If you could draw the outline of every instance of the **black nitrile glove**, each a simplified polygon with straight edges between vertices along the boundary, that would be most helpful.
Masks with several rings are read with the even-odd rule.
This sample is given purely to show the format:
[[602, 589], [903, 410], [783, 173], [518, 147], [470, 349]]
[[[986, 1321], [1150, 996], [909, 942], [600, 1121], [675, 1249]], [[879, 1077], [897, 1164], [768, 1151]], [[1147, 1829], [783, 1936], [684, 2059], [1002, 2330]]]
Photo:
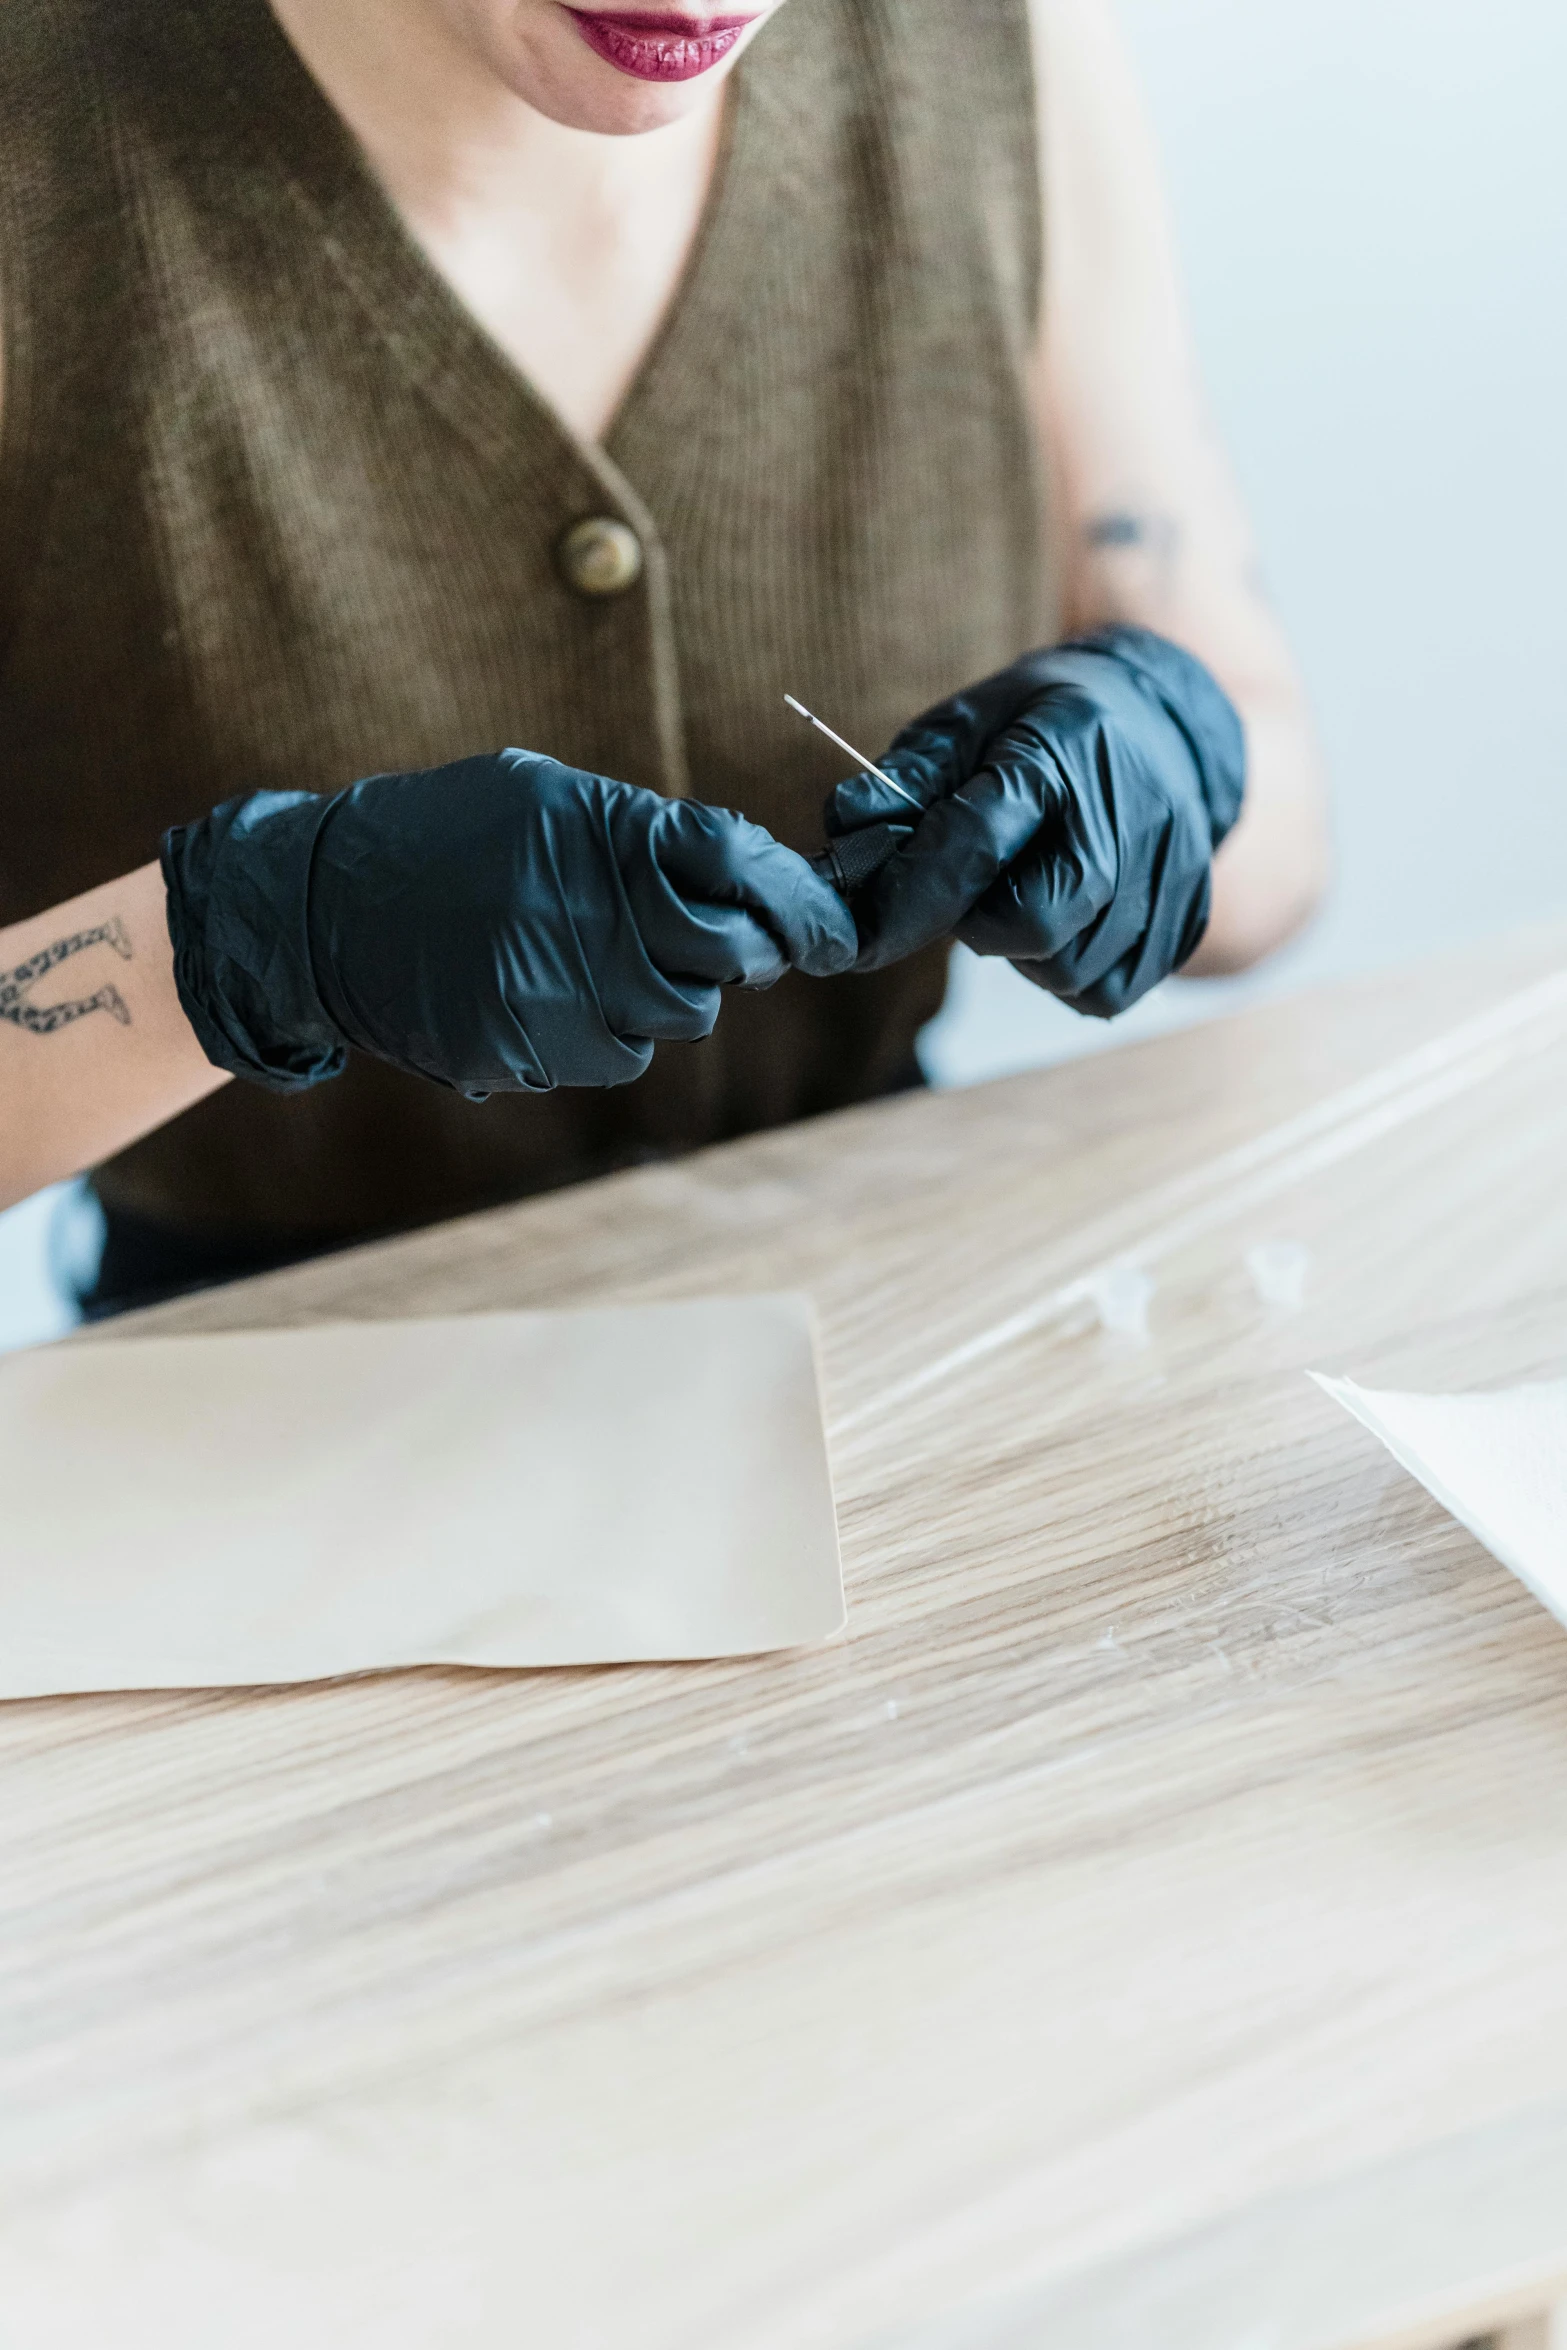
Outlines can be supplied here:
[[921, 819], [869, 772], [841, 784], [827, 802], [827, 831], [836, 836], [886, 821], [915, 822], [913, 836], [853, 900], [861, 937], [860, 970], [881, 967], [951, 934], [982, 955], [1006, 956], [1029, 979], [1095, 1016], [1112, 1018], [1186, 961], [1199, 945], [1209, 917], [1211, 856], [1240, 813], [1246, 748], [1237, 712], [1201, 662], [1145, 630], [1117, 628], [1034, 654], [928, 712], [898, 737], [881, 765], [928, 811]]
[[373, 776], [328, 799], [305, 793], [258, 793], [167, 834], [162, 856], [180, 1001], [215, 1065], [282, 1091], [338, 1075], [350, 1046], [470, 1095], [624, 1083], [644, 1074], [657, 1041], [703, 1039], [716, 1025], [722, 984], [768, 987], [791, 965], [817, 976], [846, 969], [855, 956], [855, 924], [837, 894], [799, 857], [739, 815], [578, 772], [548, 758], [512, 749], [423, 772]]

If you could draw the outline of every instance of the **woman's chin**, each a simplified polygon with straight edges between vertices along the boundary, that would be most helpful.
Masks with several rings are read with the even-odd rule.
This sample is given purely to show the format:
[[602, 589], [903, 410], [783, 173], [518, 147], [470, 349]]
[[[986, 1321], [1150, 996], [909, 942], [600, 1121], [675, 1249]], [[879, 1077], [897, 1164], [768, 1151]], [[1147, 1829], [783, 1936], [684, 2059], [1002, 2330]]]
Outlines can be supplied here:
[[630, 83], [621, 88], [603, 88], [600, 76], [614, 69], [602, 68], [589, 75], [568, 74], [509, 76], [514, 91], [538, 111], [564, 127], [603, 136], [638, 136], [678, 122], [709, 103], [724, 75], [707, 76], [700, 82], [673, 85]]

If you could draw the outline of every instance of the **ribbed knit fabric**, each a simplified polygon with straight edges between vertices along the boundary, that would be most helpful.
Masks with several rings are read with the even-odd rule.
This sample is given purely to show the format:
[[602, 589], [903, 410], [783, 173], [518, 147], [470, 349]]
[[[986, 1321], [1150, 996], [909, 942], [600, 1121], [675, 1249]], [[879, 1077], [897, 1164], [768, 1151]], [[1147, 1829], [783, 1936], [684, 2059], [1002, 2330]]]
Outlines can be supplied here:
[[[6, 0], [0, 16], [0, 284], [7, 339], [0, 463], [0, 922], [18, 919], [151, 858], [163, 828], [253, 787], [333, 789], [361, 775], [517, 743], [606, 774], [739, 808], [802, 849], [820, 845], [820, 803], [843, 763], [782, 708], [788, 687], [871, 748], [932, 699], [1005, 663], [1047, 631], [1039, 477], [1024, 385], [1041, 275], [1033, 96], [1023, 0], [791, 0], [745, 58], [732, 90], [725, 152], [687, 280], [602, 452], [577, 442], [489, 340], [413, 242], [262, 0]], [[456, 1211], [613, 1164], [831, 1108], [883, 1089], [941, 996], [939, 951], [888, 973], [731, 996], [711, 1042], [659, 1050], [650, 1076], [626, 1090], [468, 1103], [373, 1063], [290, 1100], [233, 1085], [99, 1171], [109, 1204], [202, 1232], [339, 1238]], [[553, 550], [572, 522], [603, 513], [632, 524], [648, 555], [639, 584], [617, 599], [586, 601], [563, 583]]]

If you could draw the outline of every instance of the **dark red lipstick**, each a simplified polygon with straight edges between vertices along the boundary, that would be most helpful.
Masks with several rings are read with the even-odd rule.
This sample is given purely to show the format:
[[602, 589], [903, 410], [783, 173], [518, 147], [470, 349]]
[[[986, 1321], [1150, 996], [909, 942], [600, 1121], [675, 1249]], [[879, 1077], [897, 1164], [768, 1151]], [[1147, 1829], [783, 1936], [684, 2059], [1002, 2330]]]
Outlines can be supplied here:
[[762, 11], [754, 10], [744, 15], [698, 17], [673, 14], [641, 14], [570, 9], [570, 14], [584, 40], [600, 56], [626, 74], [645, 81], [679, 82], [694, 79], [712, 69], [726, 57]]

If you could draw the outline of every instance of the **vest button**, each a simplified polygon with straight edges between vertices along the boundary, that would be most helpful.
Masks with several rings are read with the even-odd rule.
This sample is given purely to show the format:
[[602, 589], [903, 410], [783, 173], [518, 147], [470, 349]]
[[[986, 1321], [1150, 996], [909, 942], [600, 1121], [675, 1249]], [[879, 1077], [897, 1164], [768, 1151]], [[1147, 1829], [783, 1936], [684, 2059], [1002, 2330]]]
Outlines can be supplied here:
[[564, 579], [577, 593], [590, 598], [615, 597], [632, 587], [642, 574], [644, 558], [640, 539], [628, 525], [616, 518], [599, 516], [580, 521], [565, 531], [557, 547], [557, 557]]

